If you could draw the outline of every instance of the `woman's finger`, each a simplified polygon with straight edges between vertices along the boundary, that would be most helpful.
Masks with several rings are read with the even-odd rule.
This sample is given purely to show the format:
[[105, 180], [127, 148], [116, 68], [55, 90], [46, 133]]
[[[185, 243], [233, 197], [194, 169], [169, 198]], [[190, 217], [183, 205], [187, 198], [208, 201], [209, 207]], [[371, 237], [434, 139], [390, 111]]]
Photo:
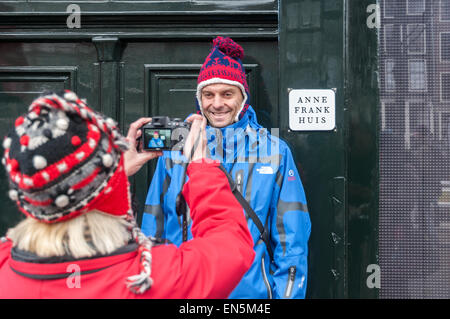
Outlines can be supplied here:
[[187, 122], [191, 122], [191, 123], [195, 120], [201, 120], [203, 117], [201, 115], [197, 114], [193, 114], [189, 116], [186, 120]]
[[151, 118], [141, 118], [131, 124], [128, 131], [127, 136], [126, 138], [131, 145], [129, 146], [134, 147], [136, 146], [136, 140], [138, 132], [142, 126], [150, 122], [151, 122]]

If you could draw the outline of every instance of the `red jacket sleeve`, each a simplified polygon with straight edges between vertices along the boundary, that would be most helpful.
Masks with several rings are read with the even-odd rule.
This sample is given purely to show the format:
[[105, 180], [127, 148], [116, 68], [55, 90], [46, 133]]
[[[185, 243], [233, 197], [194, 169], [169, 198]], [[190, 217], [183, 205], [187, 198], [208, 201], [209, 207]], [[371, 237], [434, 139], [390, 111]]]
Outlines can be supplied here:
[[232, 193], [225, 174], [218, 167], [219, 163], [209, 161], [200, 163], [190, 163], [187, 171], [189, 179], [183, 190], [183, 194], [189, 207], [193, 223], [191, 229], [194, 239], [182, 244], [179, 249], [181, 256], [181, 269], [177, 287], [174, 291], [182, 290], [185, 298], [226, 298], [232, 291], [252, 264], [254, 256], [253, 243], [244, 214], [243, 209]]

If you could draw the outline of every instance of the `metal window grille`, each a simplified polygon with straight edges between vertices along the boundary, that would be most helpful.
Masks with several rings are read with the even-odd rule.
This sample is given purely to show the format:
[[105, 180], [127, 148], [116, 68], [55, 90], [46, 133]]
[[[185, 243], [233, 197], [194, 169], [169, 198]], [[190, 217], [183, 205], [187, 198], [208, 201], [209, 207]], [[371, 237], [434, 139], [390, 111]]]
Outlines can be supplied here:
[[[449, 61], [450, 0], [430, 1], [387, 1], [380, 1], [381, 11], [388, 14], [381, 15], [380, 43], [379, 57], [381, 66], [387, 66], [387, 70], [380, 73], [382, 83], [389, 83], [380, 86], [380, 96], [382, 108], [379, 145], [380, 167], [379, 230], [379, 252], [381, 272], [380, 298], [450, 298], [450, 65]], [[400, 35], [383, 34], [392, 30], [399, 30]], [[384, 28], [383, 25], [393, 25], [393, 27]]]

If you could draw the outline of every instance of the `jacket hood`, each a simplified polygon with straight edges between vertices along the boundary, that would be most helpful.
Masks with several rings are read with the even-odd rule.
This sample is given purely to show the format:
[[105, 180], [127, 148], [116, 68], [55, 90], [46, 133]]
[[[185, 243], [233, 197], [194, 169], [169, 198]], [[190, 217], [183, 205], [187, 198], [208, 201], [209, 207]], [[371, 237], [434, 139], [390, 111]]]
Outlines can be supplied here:
[[223, 134], [224, 134], [227, 129], [236, 129], [240, 128], [244, 129], [249, 125], [253, 127], [254, 128], [262, 128], [262, 126], [258, 123], [256, 113], [252, 107], [253, 106], [249, 106], [247, 110], [240, 120], [222, 128], [217, 128], [207, 125], [207, 130], [210, 129], [217, 129], [221, 130]]

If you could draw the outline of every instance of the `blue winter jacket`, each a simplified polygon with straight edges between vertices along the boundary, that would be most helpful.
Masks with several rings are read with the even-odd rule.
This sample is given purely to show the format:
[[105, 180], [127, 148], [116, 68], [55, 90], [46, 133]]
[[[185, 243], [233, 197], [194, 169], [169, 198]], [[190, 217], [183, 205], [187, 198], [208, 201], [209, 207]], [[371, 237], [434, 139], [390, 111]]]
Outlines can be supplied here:
[[[220, 160], [225, 168], [232, 176], [239, 189], [270, 233], [270, 241], [274, 254], [274, 260], [270, 261], [269, 255], [265, 244], [260, 238], [260, 232], [246, 212], [245, 212], [249, 228], [255, 244], [254, 248], [256, 255], [251, 267], [228, 298], [258, 299], [267, 298], [304, 298], [307, 284], [307, 263], [308, 243], [311, 227], [303, 186], [290, 150], [284, 141], [273, 135], [257, 123], [256, 114], [250, 106], [242, 120], [224, 128], [207, 127], [208, 146], [211, 158]], [[183, 183], [182, 179], [184, 175], [182, 163], [185, 158], [179, 152], [167, 151], [159, 159], [147, 196], [141, 229], [146, 235], [167, 239], [177, 245], [182, 244], [182, 219], [176, 214], [175, 201]], [[188, 239], [192, 238], [189, 219], [189, 232]]]

